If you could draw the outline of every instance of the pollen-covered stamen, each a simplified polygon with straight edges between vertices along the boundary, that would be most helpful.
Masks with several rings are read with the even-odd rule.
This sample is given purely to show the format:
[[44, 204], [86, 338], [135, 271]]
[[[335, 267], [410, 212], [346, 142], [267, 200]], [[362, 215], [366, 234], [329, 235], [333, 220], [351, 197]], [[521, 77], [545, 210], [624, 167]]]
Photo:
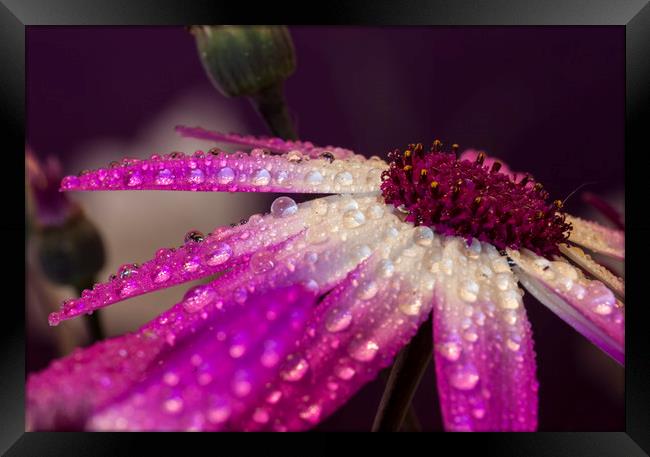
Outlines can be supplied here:
[[502, 163], [484, 164], [486, 157], [484, 153], [480, 152], [474, 161], [456, 159], [455, 150], [459, 147], [454, 144], [452, 153], [442, 152], [442, 143], [436, 139], [428, 152], [423, 152], [421, 144], [411, 145], [403, 152], [397, 149], [389, 153], [390, 168], [382, 174], [382, 190], [386, 203], [399, 207], [407, 213], [406, 220], [419, 225], [427, 225], [446, 235], [455, 235], [490, 242], [499, 249], [512, 248], [527, 248], [541, 255], [559, 254], [558, 244], [566, 240], [571, 227], [559, 211], [563, 204], [558, 200], [552, 203], [547, 203], [548, 194], [540, 183], [535, 182], [529, 174], [517, 182], [501, 171]]

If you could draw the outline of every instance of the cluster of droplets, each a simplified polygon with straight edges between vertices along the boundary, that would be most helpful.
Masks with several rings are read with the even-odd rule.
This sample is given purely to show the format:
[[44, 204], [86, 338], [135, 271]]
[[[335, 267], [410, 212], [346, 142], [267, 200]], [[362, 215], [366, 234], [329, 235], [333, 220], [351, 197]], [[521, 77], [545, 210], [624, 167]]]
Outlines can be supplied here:
[[548, 196], [541, 184], [534, 182], [530, 175], [516, 182], [507, 175], [499, 172], [501, 164], [495, 161], [490, 168], [484, 166], [485, 154], [480, 153], [474, 162], [457, 159], [455, 153], [446, 153], [441, 151], [442, 144], [436, 140], [429, 151], [424, 151], [422, 144], [412, 144], [403, 152], [397, 149], [389, 153], [390, 167], [382, 175], [382, 190], [385, 201], [406, 213], [406, 220], [416, 224], [434, 227], [439, 233], [490, 242], [499, 249], [525, 247], [541, 255], [557, 254], [557, 245], [566, 240], [570, 226], [558, 211], [562, 206], [560, 200], [551, 204], [545, 203]]
[[83, 172], [79, 175], [65, 177], [61, 185], [62, 190], [139, 190], [234, 191], [275, 191], [336, 193], [343, 192], [363, 192], [377, 190], [381, 173], [387, 165], [378, 158], [366, 159], [361, 156], [351, 156], [346, 161], [336, 160], [333, 152], [323, 151], [313, 158], [298, 150], [292, 150], [276, 156], [266, 149], [253, 149], [250, 153], [238, 152], [230, 154], [215, 148], [208, 152], [198, 151], [191, 155], [175, 152], [162, 156], [156, 154], [145, 160], [126, 158], [119, 163], [115, 161], [110, 167]]

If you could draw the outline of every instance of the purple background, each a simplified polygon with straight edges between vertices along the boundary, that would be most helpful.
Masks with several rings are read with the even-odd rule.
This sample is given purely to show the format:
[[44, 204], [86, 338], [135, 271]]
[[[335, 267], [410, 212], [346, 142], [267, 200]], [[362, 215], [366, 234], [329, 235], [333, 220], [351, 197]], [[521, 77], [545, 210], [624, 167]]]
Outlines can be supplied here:
[[[287, 101], [296, 119], [301, 137], [319, 144], [335, 144], [377, 156], [411, 142], [430, 143], [434, 138], [482, 149], [507, 161], [514, 170], [530, 170], [555, 198], [563, 199], [580, 185], [589, 183], [584, 189], [600, 194], [622, 192], [624, 137], [624, 29], [620, 27], [537, 27], [409, 28], [291, 27], [299, 66], [286, 85]], [[27, 142], [37, 153], [58, 155], [65, 164], [71, 161], [69, 153], [96, 137], [132, 138], [142, 124], [188, 88], [209, 88], [192, 39], [184, 28], [158, 27], [141, 28], [27, 27]], [[624, 372], [534, 300], [526, 300], [536, 342], [540, 383], [540, 430], [622, 430], [624, 415], [622, 392], [594, 382], [595, 375], [619, 380]], [[383, 385], [376, 381], [320, 428], [332, 430], [363, 430], [369, 428]], [[428, 370], [415, 402], [425, 429], [441, 429], [436, 405], [433, 372]], [[227, 99], [213, 90], [214, 103], [224, 104], [247, 120], [250, 133], [261, 134], [267, 131], [246, 100]], [[597, 368], [585, 374], [575, 358], [587, 356]], [[575, 196], [566, 203], [569, 211], [580, 215], [582, 203]]]

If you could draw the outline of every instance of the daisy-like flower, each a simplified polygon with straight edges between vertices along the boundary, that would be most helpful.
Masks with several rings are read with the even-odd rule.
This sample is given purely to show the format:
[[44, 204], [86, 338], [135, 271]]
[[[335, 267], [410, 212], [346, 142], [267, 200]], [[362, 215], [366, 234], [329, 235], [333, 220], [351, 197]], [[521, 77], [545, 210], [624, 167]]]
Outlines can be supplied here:
[[[216, 274], [214, 281], [190, 289], [182, 301], [135, 332], [81, 349], [29, 377], [27, 400], [28, 427], [33, 430], [66, 429], [113, 430], [305, 430], [325, 419], [389, 364], [432, 314], [436, 377], [445, 428], [453, 431], [536, 430], [538, 386], [532, 336], [518, 283], [621, 364], [624, 358], [624, 282], [597, 264], [575, 244], [623, 259], [624, 233], [560, 213], [561, 203], [547, 203], [547, 193], [530, 175], [514, 174], [503, 165], [471, 150], [460, 156], [442, 151], [438, 140], [428, 152], [419, 144], [389, 153], [389, 164], [377, 157], [365, 158], [341, 147], [316, 147], [310, 143], [237, 136], [181, 127], [183, 135], [243, 145], [253, 151], [228, 154], [219, 150], [136, 159], [64, 179], [62, 190], [163, 190], [335, 194], [298, 204], [286, 195], [275, 199], [267, 215], [254, 215], [241, 225], [219, 228], [208, 234], [189, 232], [182, 247], [160, 250], [143, 265], [125, 264], [112, 279], [67, 302], [49, 318], [52, 325], [134, 296]], [[568, 257], [588, 274], [567, 261]]]

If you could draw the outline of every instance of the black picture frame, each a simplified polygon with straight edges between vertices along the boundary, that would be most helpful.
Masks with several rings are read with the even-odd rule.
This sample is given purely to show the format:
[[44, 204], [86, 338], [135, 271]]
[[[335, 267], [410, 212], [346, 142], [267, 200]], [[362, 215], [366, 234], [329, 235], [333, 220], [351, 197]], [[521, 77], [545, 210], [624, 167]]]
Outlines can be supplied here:
[[[473, 441], [496, 455], [611, 456], [646, 456], [650, 451], [650, 361], [641, 294], [643, 286], [643, 260], [650, 254], [645, 236], [650, 235], [650, 225], [643, 220], [642, 208], [647, 205], [648, 191], [644, 181], [650, 147], [648, 114], [650, 110], [650, 3], [644, 0], [557, 0], [541, 2], [519, 0], [434, 2], [422, 0], [406, 2], [374, 1], [330, 1], [320, 9], [312, 4], [301, 7], [292, 2], [292, 13], [304, 15], [290, 21], [276, 2], [250, 8], [241, 2], [237, 6], [223, 2], [128, 1], [38, 0], [2, 0], [0, 8], [0, 112], [6, 145], [3, 157], [7, 173], [3, 183], [7, 190], [21, 184], [18, 169], [22, 166], [25, 136], [25, 29], [31, 25], [182, 25], [212, 23], [308, 23], [390, 25], [612, 25], [624, 27], [626, 36], [626, 235], [628, 242], [626, 265], [629, 300], [626, 335], [626, 426], [624, 431], [612, 433], [587, 432], [583, 433], [479, 434], [471, 436], [455, 434], [437, 435], [434, 447], [441, 439], [449, 445], [462, 447]], [[2, 422], [0, 429], [0, 450], [8, 455], [132, 455], [145, 449], [145, 441], [152, 434], [102, 434], [25, 432], [24, 314], [19, 306], [10, 306], [24, 301], [24, 297], [6, 301], [3, 309], [2, 354], [0, 358], [0, 387]], [[11, 241], [25, 232], [21, 204], [16, 202], [14, 218], [7, 214], [0, 226], [0, 232]], [[155, 439], [165, 446], [173, 440], [157, 434]], [[325, 446], [325, 441], [311, 434], [309, 439]], [[9, 242], [5, 249], [18, 249], [18, 243]], [[7, 274], [21, 274], [15, 266]], [[19, 201], [10, 195], [6, 198], [12, 203]], [[15, 261], [20, 252], [8, 254]], [[603, 65], [607, 65], [607, 56], [603, 56]]]

